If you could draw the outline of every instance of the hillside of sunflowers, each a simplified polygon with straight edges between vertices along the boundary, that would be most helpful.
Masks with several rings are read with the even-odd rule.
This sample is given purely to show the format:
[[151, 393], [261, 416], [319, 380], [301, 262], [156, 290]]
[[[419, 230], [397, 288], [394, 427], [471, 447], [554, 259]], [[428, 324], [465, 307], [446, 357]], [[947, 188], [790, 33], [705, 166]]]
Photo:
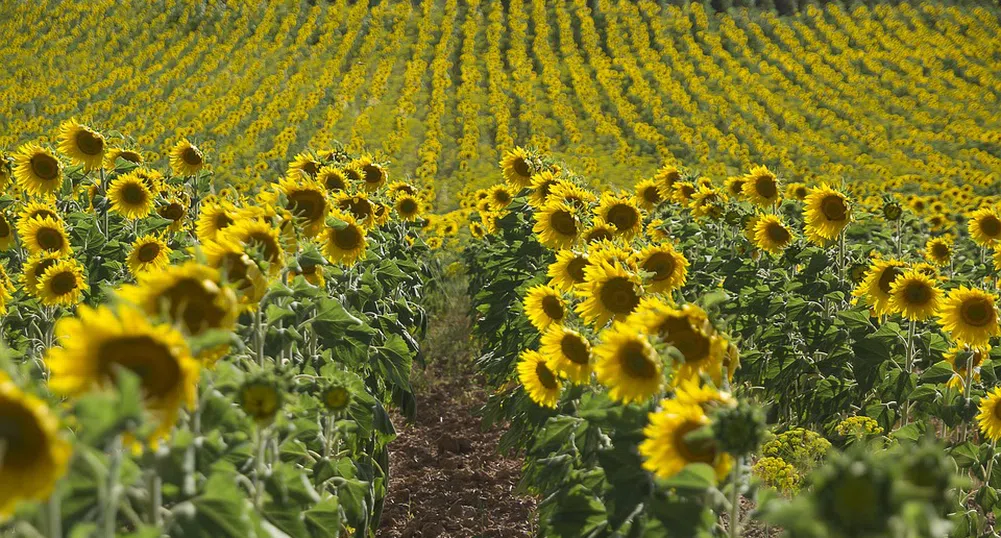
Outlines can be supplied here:
[[40, 1], [0, 0], [0, 327], [0, 537], [52, 538], [263, 537], [843, 538], [998, 537], [1001, 504], [1001, 170], [1001, 7], [989, 1], [907, 2], [788, 0], [512, 0]]

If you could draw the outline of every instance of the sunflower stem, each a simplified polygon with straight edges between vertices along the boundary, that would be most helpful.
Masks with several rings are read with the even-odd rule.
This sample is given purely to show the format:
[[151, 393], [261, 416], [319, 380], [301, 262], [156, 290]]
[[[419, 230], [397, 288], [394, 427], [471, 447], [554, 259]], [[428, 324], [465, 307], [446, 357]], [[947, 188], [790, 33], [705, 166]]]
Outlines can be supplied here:
[[267, 427], [263, 428], [257, 427], [257, 453], [255, 457], [254, 490], [254, 506], [259, 509], [262, 507], [264, 496], [264, 485], [263, 481], [265, 470], [265, 462], [264, 460], [267, 443], [267, 435], [266, 437]]
[[[910, 376], [913, 370], [914, 354], [914, 340], [916, 327], [916, 323], [914, 320], [910, 320], [908, 328], [906, 347], [906, 357], [905, 370], [907, 375]], [[904, 406], [903, 425], [909, 424], [910, 416], [910, 397], [909, 394], [905, 400]]]
[[736, 538], [740, 536], [739, 506], [740, 492], [740, 484], [743, 462], [743, 456], [738, 456], [735, 461], [731, 476], [732, 486], [730, 501], [729, 528], [728, 529], [730, 538]]
[[255, 335], [256, 353], [259, 366], [263, 367], [265, 362], [264, 351], [264, 335], [263, 316], [264, 306], [262, 301], [255, 313], [254, 321], [255, 325]]
[[103, 510], [101, 521], [103, 529], [102, 537], [111, 538], [116, 537], [118, 503], [122, 488], [119, 481], [123, 458], [123, 440], [122, 435], [118, 435], [111, 443], [109, 458], [107, 496]]
[[995, 450], [997, 442], [995, 439], [990, 446], [990, 457], [984, 477], [985, 484], [989, 485], [991, 476], [993, 470], [994, 462], [996, 458]]
[[162, 480], [155, 468], [146, 469], [147, 486], [149, 497], [149, 523], [155, 526], [162, 526], [162, 517], [161, 513], [162, 501]]
[[45, 510], [47, 518], [47, 535], [51, 538], [62, 538], [61, 505], [61, 497], [58, 485], [50, 496]]
[[898, 258], [902, 256], [902, 228], [901, 224], [903, 219], [899, 217], [896, 221], [896, 233], [895, 237], [896, 247], [896, 254]]

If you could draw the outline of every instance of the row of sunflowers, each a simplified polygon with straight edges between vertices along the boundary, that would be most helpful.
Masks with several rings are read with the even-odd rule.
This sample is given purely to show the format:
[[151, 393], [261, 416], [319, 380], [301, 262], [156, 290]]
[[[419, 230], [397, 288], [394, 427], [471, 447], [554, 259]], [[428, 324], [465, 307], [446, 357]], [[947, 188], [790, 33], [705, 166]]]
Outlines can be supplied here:
[[[738, 536], [775, 526], [794, 536], [991, 536], [1001, 480], [994, 468], [1001, 431], [1001, 396], [993, 344], [1001, 333], [996, 274], [1001, 268], [1001, 218], [991, 184], [927, 185], [908, 178], [880, 197], [866, 183], [810, 184], [787, 181], [762, 165], [722, 181], [670, 164], [628, 190], [594, 190], [564, 162], [534, 148], [513, 148], [501, 161], [504, 183], [468, 192], [452, 218], [465, 221], [473, 238], [463, 254], [484, 350], [476, 364], [495, 391], [485, 410], [487, 421], [511, 422], [500, 448], [525, 453], [524, 490], [540, 495], [540, 533], [547, 536]], [[943, 222], [928, 221], [926, 203], [942, 204]]]
[[281, 178], [247, 193], [220, 186], [206, 170], [206, 154], [186, 139], [175, 144], [162, 168], [147, 160], [135, 140], [67, 120], [54, 138], [55, 146], [33, 142], [0, 156], [0, 463], [0, 534], [37, 537], [86, 536], [370, 536], [377, 525], [388, 485], [388, 443], [396, 436], [387, 405], [412, 420], [417, 407], [409, 375], [428, 321], [421, 301], [439, 274], [428, 253], [451, 224], [426, 213], [431, 190], [403, 181], [391, 181], [386, 163], [339, 148], [299, 154]]

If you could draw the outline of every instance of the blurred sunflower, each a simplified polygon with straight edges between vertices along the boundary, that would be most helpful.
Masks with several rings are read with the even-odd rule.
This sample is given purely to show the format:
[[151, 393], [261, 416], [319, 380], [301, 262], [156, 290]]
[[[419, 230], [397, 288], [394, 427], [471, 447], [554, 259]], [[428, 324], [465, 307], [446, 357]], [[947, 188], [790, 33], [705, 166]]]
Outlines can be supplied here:
[[601, 342], [595, 348], [594, 353], [597, 359], [594, 367], [598, 382], [609, 388], [609, 396], [614, 400], [625, 404], [645, 401], [661, 392], [664, 385], [663, 368], [660, 358], [646, 336], [634, 327], [618, 321], [600, 334]]
[[550, 194], [548, 199], [551, 201], [558, 200], [578, 209], [584, 209], [597, 200], [596, 195], [590, 191], [568, 180], [560, 180], [551, 186]]
[[25, 192], [32, 195], [40, 195], [57, 194], [61, 188], [63, 182], [62, 165], [55, 155], [48, 150], [36, 144], [24, 144], [14, 155], [14, 164], [13, 173], [19, 187]]
[[852, 217], [851, 209], [848, 198], [843, 194], [831, 188], [825, 184], [811, 190], [806, 198], [803, 212], [805, 225], [805, 232], [810, 241], [822, 246], [835, 239], [849, 223]]
[[939, 324], [949, 333], [953, 340], [974, 347], [988, 347], [991, 338], [1001, 334], [996, 304], [997, 300], [995, 295], [982, 290], [961, 286], [950, 291], [938, 312]]
[[63, 306], [70, 307], [79, 303], [82, 299], [83, 292], [89, 289], [83, 273], [83, 267], [77, 260], [70, 258], [63, 258], [48, 266], [40, 276], [38, 283], [38, 296], [44, 306]]
[[416, 219], [420, 216], [423, 205], [419, 199], [412, 195], [403, 193], [399, 195], [394, 202], [394, 208], [399, 216], [404, 220], [408, 221], [412, 221]]
[[236, 290], [242, 305], [249, 310], [254, 310], [266, 292], [268, 285], [268, 279], [262, 270], [247, 254], [241, 244], [227, 237], [219, 236], [216, 240], [208, 242], [203, 245], [204, 251], [208, 265], [219, 270], [223, 276], [225, 283], [233, 285]]
[[996, 387], [983, 398], [981, 398], [979, 405], [979, 412], [976, 419], [981, 430], [987, 438], [994, 442], [1001, 440], [1001, 387]]
[[645, 179], [636, 184], [636, 193], [634, 199], [636, 204], [647, 211], [651, 211], [663, 201], [663, 198], [656, 182], [652, 179]]
[[147, 234], [136, 239], [131, 245], [131, 249], [126, 259], [126, 263], [131, 274], [137, 278], [144, 273], [151, 271], [158, 271], [164, 269], [169, 263], [169, 256], [172, 251], [163, 239], [155, 235]]
[[783, 250], [791, 244], [794, 236], [784, 224], [780, 215], [762, 215], [754, 221], [753, 230], [753, 242], [756, 247], [775, 255], [781, 254]]
[[142, 154], [136, 151], [129, 149], [113, 147], [108, 150], [105, 154], [104, 167], [110, 170], [116, 169], [118, 158], [137, 165], [141, 165], [145, 162]]
[[77, 122], [74, 118], [61, 123], [59, 138], [59, 150], [68, 157], [73, 164], [82, 165], [87, 170], [93, 170], [101, 167], [104, 156], [106, 144], [103, 135], [92, 129]]
[[548, 358], [548, 364], [552, 370], [576, 384], [588, 384], [593, 367], [591, 355], [591, 344], [585, 336], [558, 323], [552, 323], [541, 337], [540, 350], [543, 356]]
[[217, 269], [191, 261], [179, 265], [173, 265], [159, 271], [145, 272], [138, 277], [139, 285], [124, 285], [117, 294], [152, 317], [160, 317], [171, 325], [178, 327], [188, 335], [197, 336], [209, 330], [232, 330], [235, 326], [238, 313], [237, 299], [232, 289], [222, 285], [220, 273]]
[[716, 442], [711, 435], [690, 435], [709, 426], [712, 422], [700, 406], [665, 399], [661, 410], [648, 415], [648, 424], [643, 431], [645, 439], [639, 446], [639, 451], [643, 459], [643, 468], [663, 479], [670, 478], [692, 463], [704, 463], [713, 467], [717, 480], [721, 480], [728, 474], [732, 464], [729, 456], [717, 448]]
[[19, 389], [4, 371], [0, 371], [0, 423], [3, 427], [0, 431], [0, 446], [4, 447], [3, 458], [0, 462], [0, 522], [13, 514], [17, 503], [21, 501], [43, 501], [50, 496], [58, 481], [65, 475], [72, 452], [72, 445], [61, 437], [59, 419], [41, 400]]
[[[941, 236], [930, 239], [926, 245], [924, 255], [929, 262], [939, 266], [945, 266], [951, 263], [953, 252], [952, 236]], [[997, 262], [994, 263], [997, 267]]]
[[524, 312], [534, 326], [541, 332], [545, 332], [551, 324], [561, 324], [567, 315], [565, 303], [561, 295], [557, 290], [545, 285], [537, 285], [527, 290], [523, 302]]
[[936, 286], [934, 280], [927, 275], [911, 268], [896, 278], [891, 286], [889, 304], [891, 311], [901, 314], [904, 318], [913, 321], [920, 321], [930, 318], [935, 315], [941, 304], [942, 291]]
[[669, 243], [658, 245], [650, 245], [633, 254], [635, 261], [642, 270], [652, 274], [646, 281], [646, 290], [655, 293], [672, 291], [681, 287], [685, 281], [689, 264], [688, 260]]
[[144, 181], [134, 172], [118, 176], [112, 181], [108, 189], [108, 199], [111, 205], [111, 209], [128, 219], [133, 220], [147, 217], [152, 212], [154, 205], [154, 197]]
[[211, 201], [204, 201], [201, 205], [200, 210], [196, 224], [196, 235], [199, 241], [203, 243], [214, 240], [218, 234], [232, 225], [235, 221], [236, 216], [238, 212], [237, 208], [233, 203], [223, 199], [218, 199]]
[[586, 230], [583, 235], [584, 243], [589, 244], [587, 245], [614, 240], [617, 230], [615, 226], [608, 223], [600, 217], [594, 217], [591, 227]]
[[768, 208], [778, 203], [780, 196], [780, 191], [778, 179], [774, 173], [764, 166], [757, 166], [752, 168], [745, 176], [745, 180], [741, 187], [744, 198], [756, 206], [764, 208]]
[[556, 252], [556, 261], [549, 265], [547, 274], [550, 278], [550, 286], [565, 292], [573, 291], [576, 285], [585, 282], [584, 268], [589, 264], [587, 255], [575, 252], [572, 250], [566, 249]]
[[388, 174], [384, 166], [374, 161], [371, 155], [365, 154], [352, 163], [354, 167], [362, 171], [363, 186], [366, 191], [373, 192], [377, 190], [387, 183]]
[[303, 233], [308, 237], [315, 237], [323, 228], [325, 219], [330, 209], [330, 205], [327, 200], [325, 186], [303, 174], [288, 174], [278, 183], [278, 190], [285, 195], [287, 202], [286, 209], [303, 222]]
[[6, 215], [0, 212], [0, 251], [5, 251], [11, 248], [15, 244], [16, 236], [14, 229]]
[[326, 411], [332, 414], [338, 415], [345, 413], [354, 399], [354, 395], [350, 387], [344, 381], [336, 380], [326, 386], [319, 396]]
[[293, 270], [289, 272], [289, 284], [296, 276], [300, 275], [311, 285], [321, 288], [325, 286], [325, 280], [323, 266], [316, 263], [308, 263], [305, 261], [300, 261], [299, 270]]
[[661, 198], [665, 200], [669, 200], [673, 199], [675, 192], [675, 184], [681, 180], [681, 172], [674, 165], [663, 165], [655, 174], [653, 179], [658, 188]]
[[671, 198], [675, 203], [684, 207], [688, 207], [690, 204], [694, 195], [697, 191], [697, 187], [690, 181], [679, 181], [673, 184], [673, 192]]
[[730, 176], [724, 182], [724, 187], [729, 195], [734, 198], [739, 200], [743, 195], [743, 186], [746, 180], [744, 176]]
[[630, 238], [642, 232], [643, 218], [642, 212], [629, 197], [622, 195], [616, 195], [606, 192], [601, 198], [595, 213], [605, 221], [615, 226], [616, 234]]
[[635, 310], [643, 293], [641, 282], [638, 276], [622, 267], [619, 263], [611, 263], [593, 260], [585, 269], [585, 282], [577, 287], [577, 294], [584, 300], [575, 307], [584, 320], [596, 327], [602, 327], [609, 321], [623, 319]]
[[237, 391], [237, 400], [241, 409], [258, 425], [265, 426], [272, 423], [283, 403], [282, 392], [274, 380], [263, 378], [253, 378], [244, 382]]
[[338, 212], [331, 216], [343, 222], [343, 226], [326, 226], [317, 238], [321, 246], [324, 255], [330, 263], [348, 266], [354, 265], [364, 254], [367, 244], [365, 229], [360, 225], [352, 215]]
[[263, 219], [257, 218], [255, 219], [241, 219], [221, 232], [225, 236], [241, 244], [245, 250], [257, 250], [262, 256], [268, 267], [268, 273], [273, 279], [281, 272], [285, 264], [285, 253], [279, 237], [279, 231]]
[[345, 191], [348, 187], [348, 179], [341, 169], [331, 166], [324, 166], [319, 171], [317, 175], [317, 179], [326, 189], [328, 193], [333, 193]]
[[[981, 367], [986, 360], [989, 359], [990, 347], [982, 348], [978, 348], [961, 345], [954, 345], [943, 355], [943, 359], [950, 365], [953, 371], [953, 375], [947, 383], [947, 387], [961, 389], [965, 388], [966, 378], [969, 373], [973, 382], [978, 382], [980, 379], [980, 373]], [[967, 372], [968, 368], [972, 368], [972, 372]]]
[[517, 147], [507, 151], [503, 156], [500, 163], [505, 179], [512, 187], [518, 190], [528, 187], [531, 183], [531, 179], [534, 172], [534, 167], [532, 163], [532, 157], [528, 151], [521, 147]]
[[[682, 358], [682, 362], [677, 365], [672, 380], [674, 385], [699, 378], [701, 374], [707, 374], [717, 386], [722, 384], [724, 369], [724, 361], [728, 346], [726, 340], [717, 334], [709, 322], [706, 314], [700, 307], [690, 304], [683, 305], [680, 309], [672, 307], [658, 299], [649, 299], [642, 302], [637, 311], [627, 322], [641, 326], [646, 333], [675, 348]], [[732, 379], [733, 371], [728, 369], [727, 374], [728, 379]]]
[[169, 158], [170, 166], [176, 176], [191, 176], [196, 174], [204, 167], [204, 157], [202, 151], [185, 138], [176, 143], [170, 152]]
[[371, 228], [374, 223], [375, 217], [375, 207], [366, 194], [362, 192], [351, 195], [343, 192], [335, 197], [335, 206], [342, 211], [350, 213], [360, 225], [366, 228]]
[[62, 257], [57, 253], [41, 252], [30, 256], [25, 262], [23, 266], [20, 278], [25, 292], [34, 297], [39, 297], [39, 282], [41, 277], [47, 269], [53, 265]]
[[49, 217], [42, 217], [19, 222], [19, 233], [30, 254], [36, 254], [42, 252], [50, 252], [65, 256], [71, 252], [70, 241], [62, 221], [53, 219]]
[[55, 326], [59, 346], [47, 349], [44, 361], [50, 373], [49, 386], [54, 392], [68, 396], [79, 396], [97, 388], [115, 384], [116, 368], [128, 369], [139, 377], [146, 410], [155, 417], [158, 427], [149, 441], [154, 442], [166, 438], [176, 422], [181, 406], [194, 406], [199, 375], [199, 365], [191, 356], [183, 336], [168, 324], [152, 325], [141, 311], [123, 307], [116, 312], [105, 306], [95, 309], [82, 305], [77, 312], [77, 317], [60, 319]]
[[794, 182], [788, 184], [786, 188], [786, 197], [800, 201], [804, 201], [811, 190], [803, 183]]
[[532, 206], [536, 208], [540, 208], [546, 205], [549, 201], [552, 189], [561, 182], [560, 180], [552, 170], [544, 170], [532, 176], [531, 183], [532, 192], [529, 196], [529, 201]]
[[714, 219], [718, 219], [722, 217], [728, 200], [727, 195], [723, 192], [715, 188], [704, 186], [699, 186], [691, 196], [689, 207], [696, 218], [702, 218], [706, 217]]
[[318, 159], [308, 152], [302, 152], [294, 156], [292, 163], [289, 163], [289, 170], [298, 170], [307, 174], [311, 177], [316, 177], [319, 173], [322, 166]]
[[490, 207], [495, 211], [504, 209], [511, 203], [514, 197], [507, 185], [499, 184], [489, 190]]
[[888, 315], [893, 311], [890, 304], [892, 286], [897, 279], [904, 274], [907, 265], [899, 260], [887, 259], [889, 260], [875, 259], [872, 263], [862, 282], [853, 292], [854, 296], [862, 297], [870, 308], [873, 314], [880, 317]]
[[547, 365], [547, 361], [539, 352], [532, 350], [523, 350], [517, 365], [517, 369], [519, 380], [532, 401], [542, 407], [555, 408], [558, 402], [563, 386], [556, 374]]
[[540, 243], [554, 249], [562, 249], [571, 247], [576, 241], [580, 234], [580, 222], [576, 209], [562, 202], [557, 202], [544, 206], [541, 210], [534, 213], [535, 223], [532, 231], [537, 234]]
[[972, 213], [969, 218], [967, 226], [971, 237], [975, 243], [983, 247], [992, 246], [997, 243], [1001, 236], [1001, 215], [999, 215], [998, 210], [992, 207], [984, 207]]

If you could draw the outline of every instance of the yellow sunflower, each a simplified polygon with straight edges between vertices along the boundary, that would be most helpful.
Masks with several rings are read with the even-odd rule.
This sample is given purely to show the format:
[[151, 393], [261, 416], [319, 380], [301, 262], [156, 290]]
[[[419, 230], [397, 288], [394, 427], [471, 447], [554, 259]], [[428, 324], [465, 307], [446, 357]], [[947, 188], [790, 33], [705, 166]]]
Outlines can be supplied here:
[[752, 168], [744, 177], [744, 181], [741, 188], [744, 198], [753, 204], [763, 208], [767, 208], [776, 204], [780, 199], [780, 189], [778, 180], [775, 174], [769, 170], [764, 166], [757, 166]]
[[732, 197], [739, 200], [743, 195], [743, 186], [746, 180], [744, 176], [730, 176], [724, 182], [724, 187], [727, 193]]
[[573, 291], [576, 285], [583, 283], [585, 279], [584, 269], [588, 264], [588, 258], [586, 254], [578, 253], [568, 249], [564, 249], [556, 252], [556, 261], [548, 266], [547, 274], [550, 278], [550, 286], [565, 292]]
[[367, 246], [366, 231], [351, 214], [337, 212], [332, 216], [341, 221], [343, 225], [325, 227], [318, 238], [323, 254], [330, 263], [351, 266], [355, 264], [364, 254]]
[[529, 152], [519, 146], [506, 152], [501, 159], [500, 164], [506, 181], [516, 190], [520, 190], [527, 187], [531, 184], [531, 180], [534, 170], [533, 159]]
[[40, 276], [38, 283], [38, 293], [40, 301], [46, 306], [63, 306], [70, 307], [79, 303], [82, 299], [83, 292], [90, 289], [83, 275], [83, 267], [77, 260], [70, 258], [64, 258], [48, 266]]
[[851, 207], [848, 198], [843, 194], [822, 183], [822, 185], [812, 189], [806, 198], [803, 213], [805, 225], [805, 232], [810, 241], [822, 246], [835, 239], [849, 223], [852, 217]]
[[690, 439], [688, 435], [712, 424], [711, 420], [700, 406], [671, 400], [664, 400], [661, 410], [648, 414], [649, 422], [643, 431], [645, 439], [639, 444], [639, 451], [643, 459], [643, 468], [664, 479], [674, 476], [689, 464], [702, 463], [712, 466], [715, 471], [717, 481], [722, 479], [728, 474], [732, 464], [729, 455], [719, 450], [712, 436], [700, 436], [696, 439]]
[[77, 122], [74, 118], [62, 123], [60, 127], [59, 144], [59, 150], [70, 159], [72, 163], [84, 166], [85, 170], [93, 170], [101, 167], [104, 156], [106, 144], [103, 135], [92, 129]]
[[600, 217], [595, 217], [592, 222], [592, 226], [585, 231], [583, 235], [584, 242], [589, 245], [602, 242], [611, 241], [615, 238], [617, 230], [615, 226], [608, 223]]
[[688, 207], [694, 195], [697, 191], [697, 187], [690, 181], [679, 181], [673, 184], [673, 192], [671, 198], [675, 203], [685, 207]]
[[639, 304], [643, 291], [640, 278], [617, 263], [594, 260], [585, 269], [585, 282], [577, 287], [577, 294], [584, 300], [576, 306], [576, 311], [586, 321], [596, 327], [602, 327], [609, 321], [623, 319], [635, 310]]
[[697, 218], [707, 218], [718, 219], [722, 217], [728, 198], [724, 192], [714, 188], [705, 186], [699, 186], [691, 196], [689, 207], [693, 215]]
[[78, 310], [76, 318], [61, 318], [56, 325], [59, 346], [48, 349], [45, 356], [45, 363], [50, 373], [49, 386], [55, 392], [69, 396], [77, 396], [114, 383], [117, 368], [127, 368], [140, 378], [146, 410], [154, 416], [158, 426], [150, 441], [154, 442], [166, 438], [176, 422], [180, 407], [194, 405], [199, 375], [199, 365], [191, 356], [186, 342], [182, 334], [167, 324], [152, 325], [139, 310], [122, 307], [116, 313], [104, 306], [94, 309], [83, 305]]
[[554, 187], [560, 184], [561, 180], [557, 177], [556, 173], [551, 170], [544, 170], [532, 176], [531, 185], [532, 192], [529, 197], [529, 201], [532, 206], [539, 209], [548, 203]]
[[539, 352], [532, 350], [526, 350], [521, 353], [517, 366], [519, 380], [532, 401], [542, 407], [555, 408], [559, 400], [563, 386], [556, 373], [551, 370], [545, 359]]
[[59, 418], [41, 400], [19, 389], [7, 375], [0, 370], [0, 423], [3, 427], [0, 431], [0, 446], [4, 446], [3, 457], [0, 461], [0, 522], [12, 515], [18, 502], [25, 501], [43, 501], [50, 496], [57, 482], [65, 475], [72, 452], [72, 446], [60, 434]]
[[61, 188], [63, 183], [62, 164], [55, 155], [48, 150], [36, 144], [27, 144], [20, 147], [14, 157], [14, 176], [20, 188], [25, 192], [32, 195], [40, 195], [57, 194]]
[[986, 247], [995, 245], [1001, 237], [1001, 216], [996, 208], [992, 207], [984, 207], [972, 213], [969, 218], [968, 225], [968, 230], [973, 241], [980, 246]]
[[684, 285], [687, 274], [688, 260], [683, 254], [679, 252], [669, 243], [658, 245], [650, 245], [635, 253], [634, 257], [635, 261], [642, 270], [648, 273], [653, 273], [645, 281], [647, 291], [656, 293], [663, 292], [669, 292], [679, 288]]
[[393, 204], [397, 213], [403, 220], [410, 221], [416, 220], [421, 215], [423, 203], [418, 198], [412, 195], [403, 193], [399, 195], [395, 200]]
[[930, 318], [936, 314], [941, 304], [942, 291], [935, 285], [935, 281], [927, 275], [917, 270], [912, 269], [906, 271], [896, 279], [891, 286], [889, 304], [891, 310], [896, 313], [900, 313], [906, 320], [919, 321]]
[[373, 192], [377, 190], [387, 183], [388, 173], [384, 166], [374, 161], [371, 155], [366, 154], [358, 158], [352, 163], [353, 167], [359, 169], [362, 173], [363, 187], [366, 191]]
[[[940, 236], [929, 240], [926, 244], [924, 255], [929, 262], [939, 266], [945, 266], [950, 264], [953, 253], [953, 244], [951, 236]], [[997, 255], [995, 253], [995, 267], [1001, 267], [998, 263]]]
[[191, 176], [196, 174], [204, 167], [204, 157], [201, 151], [193, 144], [185, 138], [181, 140], [171, 149], [169, 158], [170, 166], [176, 176]]
[[786, 197], [789, 198], [801, 201], [805, 200], [810, 191], [806, 184], [795, 182], [787, 184], [786, 193]]
[[36, 254], [42, 252], [56, 253], [64, 256], [69, 254], [71, 250], [70, 241], [62, 221], [53, 219], [49, 217], [31, 219], [19, 223], [19, 233], [30, 254]]
[[645, 179], [636, 184], [636, 193], [634, 199], [636, 203], [643, 209], [647, 211], [651, 211], [663, 201], [663, 197], [657, 184], [653, 179]]
[[159, 271], [165, 268], [169, 263], [169, 256], [172, 251], [164, 240], [157, 236], [148, 234], [138, 238], [132, 243], [131, 248], [126, 260], [130, 273], [137, 278], [144, 273], [151, 271]]
[[659, 190], [661, 198], [665, 200], [670, 200], [674, 198], [675, 192], [675, 186], [681, 179], [681, 172], [674, 165], [665, 165], [654, 174], [653, 179]]
[[980, 381], [980, 371], [983, 364], [989, 357], [990, 347], [982, 348], [973, 348], [963, 345], [954, 345], [944, 354], [943, 358], [951, 367], [954, 373], [947, 383], [947, 387], [951, 388], [964, 389], [968, 372], [968, 368], [972, 368], [971, 379], [974, 383]]
[[996, 306], [996, 296], [985, 291], [962, 286], [949, 292], [938, 312], [939, 324], [949, 333], [953, 340], [974, 347], [986, 348], [989, 344], [990, 339], [1001, 334]]
[[545, 332], [551, 324], [559, 324], [563, 322], [567, 313], [565, 303], [561, 295], [557, 290], [545, 285], [538, 285], [527, 290], [524, 299], [524, 312], [534, 326], [541, 332]]
[[299, 270], [293, 270], [289, 272], [288, 280], [290, 285], [295, 277], [300, 275], [311, 285], [322, 288], [325, 286], [325, 280], [323, 266], [315, 263], [307, 263], [301, 260]]
[[11, 248], [15, 243], [16, 235], [13, 227], [7, 218], [6, 215], [0, 212], [0, 251], [5, 251]]
[[178, 232], [185, 228], [186, 224], [186, 218], [188, 213], [186, 200], [179, 197], [172, 196], [163, 202], [157, 209], [157, 214], [161, 217], [170, 221], [167, 229], [171, 232]]
[[237, 207], [229, 201], [222, 199], [204, 202], [202, 202], [196, 225], [196, 234], [199, 241], [203, 243], [214, 240], [220, 232], [226, 229], [234, 223], [238, 212]]
[[54, 220], [60, 221], [62, 219], [56, 209], [56, 201], [54, 197], [44, 197], [44, 198], [27, 201], [18, 213], [19, 221], [25, 223], [32, 219], [48, 217]]
[[313, 177], [317, 176], [321, 170], [322, 166], [318, 159], [308, 152], [301, 152], [294, 157], [292, 162], [289, 165], [289, 169], [294, 170], [299, 170]]
[[138, 165], [142, 165], [144, 161], [142, 154], [134, 150], [122, 148], [110, 148], [105, 154], [104, 167], [108, 169], [115, 169], [117, 165], [117, 160], [120, 158], [128, 162]]
[[763, 215], [755, 220], [753, 230], [753, 242], [755, 246], [774, 255], [779, 255], [784, 249], [790, 245], [793, 239], [792, 233], [783, 223], [781, 216], [777, 215]]
[[563, 377], [576, 384], [588, 384], [593, 368], [590, 343], [585, 336], [558, 323], [552, 323], [542, 336], [540, 344], [540, 352], [547, 358], [549, 367]]
[[58, 253], [41, 252], [30, 256], [23, 265], [20, 279], [23, 285], [23, 289], [30, 295], [34, 297], [39, 297], [39, 282], [41, 277], [47, 269], [57, 262], [61, 258]]
[[268, 285], [267, 276], [246, 252], [241, 244], [227, 237], [220, 237], [203, 245], [207, 263], [211, 267], [218, 269], [223, 276], [226, 283], [233, 285], [236, 290], [242, 305], [249, 310], [254, 310], [266, 292]]
[[578, 209], [584, 209], [597, 200], [597, 196], [590, 191], [568, 180], [559, 180], [551, 186], [548, 200], [559, 200]]
[[546, 246], [556, 249], [563, 249], [571, 247], [577, 240], [580, 234], [581, 228], [577, 210], [571, 206], [561, 202], [557, 202], [547, 205], [534, 213], [535, 223], [533, 230], [538, 236], [539, 242]]
[[330, 209], [330, 205], [325, 195], [326, 191], [325, 187], [317, 181], [302, 173], [286, 175], [278, 184], [279, 191], [283, 193], [287, 200], [286, 209], [303, 223], [303, 233], [308, 237], [315, 237], [324, 228], [324, 221]]
[[505, 208], [510, 204], [514, 197], [509, 187], [503, 184], [499, 184], [489, 190], [489, 197], [491, 208], [494, 210], [501, 210]]
[[[626, 322], [642, 327], [646, 333], [675, 348], [682, 358], [682, 363], [677, 365], [672, 381], [676, 385], [699, 378], [702, 373], [707, 374], [717, 386], [722, 384], [724, 365], [728, 344], [712, 327], [705, 312], [698, 306], [690, 304], [684, 305], [680, 308], [674, 308], [657, 299], [649, 299], [642, 302], [636, 313]], [[733, 375], [733, 371], [729, 369], [726, 373], [729, 380]]]
[[981, 430], [987, 438], [994, 442], [1001, 440], [1001, 387], [996, 387], [980, 400], [979, 408], [979, 412], [976, 419]]
[[595, 347], [594, 353], [597, 357], [594, 369], [599, 383], [609, 388], [609, 396], [614, 400], [625, 404], [645, 401], [661, 392], [664, 386], [663, 366], [660, 357], [644, 333], [639, 332], [636, 327], [619, 322], [604, 330], [600, 336], [601, 343]]
[[687, 380], [675, 387], [675, 392], [674, 401], [684, 404], [696, 405], [708, 412], [710, 408], [717, 407], [733, 407], [737, 405], [737, 402], [730, 393], [720, 391], [708, 384], [704, 384], [701, 380], [695, 379], [691, 380]]
[[268, 274], [273, 278], [279, 274], [285, 265], [285, 253], [279, 235], [279, 231], [263, 219], [256, 218], [254, 219], [242, 219], [227, 228], [221, 233], [230, 239], [239, 243], [247, 250], [257, 250], [268, 266]]
[[324, 166], [319, 171], [317, 175], [317, 179], [326, 189], [328, 193], [342, 192], [348, 189], [348, 179], [341, 169], [333, 166]]
[[419, 189], [415, 186], [402, 181], [394, 181], [387, 187], [387, 195], [391, 198], [395, 199], [402, 195], [408, 195], [416, 197], [420, 195]]
[[888, 315], [893, 312], [890, 303], [892, 286], [897, 279], [905, 273], [906, 264], [898, 260], [888, 259], [890, 260], [876, 259], [872, 263], [861, 284], [854, 290], [853, 295], [864, 298], [874, 315], [880, 317]]
[[367, 229], [373, 227], [375, 219], [375, 206], [364, 192], [360, 192], [353, 195], [345, 193], [341, 193], [334, 199], [336, 207], [343, 212], [347, 212], [351, 214], [359, 224]]
[[154, 196], [144, 181], [134, 171], [126, 174], [119, 176], [112, 181], [108, 189], [108, 198], [111, 205], [111, 209], [128, 219], [133, 220], [147, 217], [152, 211], [154, 207]]
[[629, 197], [605, 193], [601, 199], [595, 213], [605, 221], [615, 226], [616, 234], [628, 238], [642, 232], [643, 216], [641, 211]]

